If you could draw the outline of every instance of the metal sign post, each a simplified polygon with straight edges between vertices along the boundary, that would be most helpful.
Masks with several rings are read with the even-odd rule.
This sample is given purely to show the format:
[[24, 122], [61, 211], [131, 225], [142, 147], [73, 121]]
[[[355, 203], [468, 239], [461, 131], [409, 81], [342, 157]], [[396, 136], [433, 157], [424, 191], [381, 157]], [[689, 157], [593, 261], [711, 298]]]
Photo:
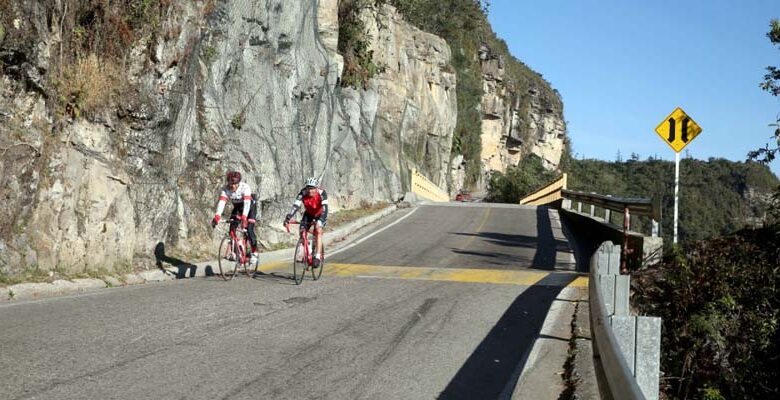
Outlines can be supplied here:
[[[674, 218], [673, 243], [676, 244], [678, 240], [678, 212], [679, 190], [679, 179], [680, 151], [697, 136], [703, 129], [678, 106], [671, 114], [656, 127], [655, 131], [675, 152], [675, 181], [674, 204]], [[679, 137], [678, 134], [678, 126], [679, 128]]]
[[678, 211], [679, 189], [679, 177], [680, 157], [680, 153], [675, 151], [675, 172], [674, 195], [674, 215], [673, 238], [673, 244], [677, 244], [678, 240]]

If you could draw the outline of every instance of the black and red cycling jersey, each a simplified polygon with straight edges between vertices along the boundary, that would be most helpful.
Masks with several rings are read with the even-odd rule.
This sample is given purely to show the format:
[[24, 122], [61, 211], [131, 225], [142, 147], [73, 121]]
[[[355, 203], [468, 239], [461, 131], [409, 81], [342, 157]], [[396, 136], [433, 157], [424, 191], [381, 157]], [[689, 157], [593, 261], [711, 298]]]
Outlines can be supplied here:
[[309, 190], [303, 187], [296, 197], [289, 215], [294, 215], [302, 205], [304, 208], [304, 216], [307, 217], [320, 220], [323, 224], [327, 221], [328, 209], [328, 197], [325, 190], [318, 188], [317, 189], [312, 196], [308, 196]]

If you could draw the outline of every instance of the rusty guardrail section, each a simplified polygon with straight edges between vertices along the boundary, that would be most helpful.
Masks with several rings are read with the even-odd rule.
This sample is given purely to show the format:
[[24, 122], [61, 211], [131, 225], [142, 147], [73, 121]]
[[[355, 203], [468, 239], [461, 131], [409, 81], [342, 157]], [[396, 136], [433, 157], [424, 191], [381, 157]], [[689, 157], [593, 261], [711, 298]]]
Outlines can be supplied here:
[[446, 202], [450, 201], [448, 193], [444, 190], [440, 188], [415, 169], [411, 169], [411, 191], [416, 194], [421, 196], [431, 201], [438, 202]]
[[561, 199], [562, 197], [562, 190], [565, 190], [567, 186], [567, 174], [563, 173], [562, 176], [548, 185], [528, 195], [519, 201], [521, 205], [543, 205], [552, 203]]

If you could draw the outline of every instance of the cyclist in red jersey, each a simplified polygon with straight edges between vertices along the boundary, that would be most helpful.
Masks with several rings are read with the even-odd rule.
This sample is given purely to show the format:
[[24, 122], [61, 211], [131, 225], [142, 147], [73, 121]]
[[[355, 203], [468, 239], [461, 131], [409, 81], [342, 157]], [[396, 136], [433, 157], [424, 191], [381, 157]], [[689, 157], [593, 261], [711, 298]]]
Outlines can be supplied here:
[[327, 221], [328, 209], [328, 199], [326, 191], [319, 188], [319, 182], [315, 177], [311, 177], [306, 180], [306, 186], [300, 191], [295, 200], [290, 211], [285, 218], [284, 223], [286, 226], [302, 205], [304, 206], [303, 216], [300, 223], [300, 231], [308, 230], [313, 224], [316, 241], [316, 249], [313, 261], [313, 267], [318, 268], [321, 262], [323, 231]]
[[250, 263], [255, 264], [258, 258], [257, 241], [254, 230], [256, 220], [257, 208], [255, 196], [253, 196], [249, 185], [245, 182], [241, 182], [241, 174], [237, 171], [229, 171], [226, 176], [226, 184], [221, 190], [215, 215], [212, 221], [212, 227], [215, 227], [219, 222], [226, 203], [229, 199], [233, 205], [231, 215], [232, 221], [229, 229], [234, 230], [240, 222], [247, 231], [247, 235], [251, 244], [251, 254]]

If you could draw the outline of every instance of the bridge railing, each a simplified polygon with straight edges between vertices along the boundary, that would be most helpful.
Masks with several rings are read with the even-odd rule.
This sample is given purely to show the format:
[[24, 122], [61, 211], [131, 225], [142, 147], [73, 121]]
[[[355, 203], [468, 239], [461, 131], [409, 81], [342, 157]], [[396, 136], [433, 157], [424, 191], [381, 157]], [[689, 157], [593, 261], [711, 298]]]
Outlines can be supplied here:
[[[641, 254], [637, 253], [633, 258], [639, 258], [642, 264], [652, 264], [660, 258], [661, 239], [659, 238], [661, 213], [660, 201], [646, 198], [628, 198], [575, 191], [567, 189], [567, 173], [557, 179], [546, 186], [528, 195], [520, 200], [520, 204], [535, 205], [549, 205], [569, 210], [576, 210], [579, 214], [586, 215], [592, 218], [602, 218], [607, 225], [622, 226], [623, 272], [627, 271], [630, 255], [641, 248]], [[641, 224], [634, 223], [635, 217], [650, 218], [650, 237], [656, 239], [648, 239], [631, 232]]]
[[520, 200], [520, 204], [527, 205], [543, 205], [553, 203], [562, 199], [562, 190], [567, 188], [567, 174], [563, 173], [562, 176], [546, 186], [528, 195]]
[[411, 169], [411, 191], [416, 194], [434, 202], [445, 202], [450, 201], [448, 193], [444, 190], [440, 188], [415, 169]]

